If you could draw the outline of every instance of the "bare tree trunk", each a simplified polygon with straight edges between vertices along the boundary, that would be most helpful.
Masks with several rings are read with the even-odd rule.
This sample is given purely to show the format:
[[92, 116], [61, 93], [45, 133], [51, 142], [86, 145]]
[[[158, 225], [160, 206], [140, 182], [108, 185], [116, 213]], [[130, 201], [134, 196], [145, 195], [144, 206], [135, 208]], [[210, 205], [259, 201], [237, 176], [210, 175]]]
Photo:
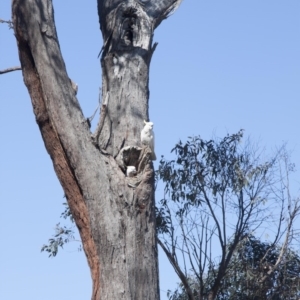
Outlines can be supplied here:
[[[180, 1], [164, 0], [159, 4], [131, 1], [110, 1], [98, 0], [98, 9], [104, 41], [101, 63], [103, 70], [103, 102], [100, 122], [95, 133], [91, 134], [69, 79], [61, 53], [57, 37], [51, 0], [13, 0], [12, 9], [13, 23], [24, 80], [31, 97], [34, 113], [47, 150], [53, 162], [54, 168], [66, 195], [69, 206], [79, 231], [90, 268], [93, 282], [93, 300], [116, 299], [159, 299], [158, 271], [154, 203], [154, 174], [150, 148], [141, 147], [140, 134], [144, 120], [148, 120], [148, 84], [150, 60], [155, 47], [151, 47], [154, 28], [175, 9]], [[129, 164], [136, 167], [138, 175], [133, 178], [126, 176], [126, 168]]]

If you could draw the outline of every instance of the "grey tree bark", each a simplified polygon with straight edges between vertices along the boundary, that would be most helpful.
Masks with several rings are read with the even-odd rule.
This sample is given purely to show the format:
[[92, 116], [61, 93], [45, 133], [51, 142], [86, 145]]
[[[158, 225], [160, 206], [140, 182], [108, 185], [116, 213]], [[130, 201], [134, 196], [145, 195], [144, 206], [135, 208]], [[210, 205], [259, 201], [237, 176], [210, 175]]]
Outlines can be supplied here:
[[[150, 60], [156, 45], [152, 45], [153, 30], [180, 4], [181, 0], [164, 0], [160, 1], [142, 0], [138, 1], [98, 0], [98, 12], [104, 43], [101, 56], [103, 101], [99, 123], [95, 133], [91, 133], [67, 74], [57, 37], [51, 0], [12, 0], [13, 26], [17, 42], [24, 81], [31, 97], [34, 114], [47, 150], [53, 162], [54, 169], [63, 188], [71, 211], [79, 231], [90, 269], [93, 283], [92, 300], [115, 299], [159, 299], [158, 269], [154, 204], [154, 171], [149, 147], [142, 146], [140, 140], [140, 132], [143, 126], [143, 120], [148, 120], [148, 105], [149, 93], [148, 86]], [[126, 177], [126, 169], [128, 165], [135, 166], [137, 170], [136, 177]]]

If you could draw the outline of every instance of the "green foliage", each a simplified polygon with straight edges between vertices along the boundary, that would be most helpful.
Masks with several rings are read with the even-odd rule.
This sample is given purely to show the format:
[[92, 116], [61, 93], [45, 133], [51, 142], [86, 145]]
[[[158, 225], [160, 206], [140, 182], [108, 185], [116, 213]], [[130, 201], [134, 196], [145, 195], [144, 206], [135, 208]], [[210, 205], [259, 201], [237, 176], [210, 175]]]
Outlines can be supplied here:
[[[293, 299], [288, 292], [299, 293], [299, 276], [294, 276], [299, 270], [299, 256], [288, 246], [292, 238], [292, 228], [296, 217], [299, 213], [299, 202], [291, 199], [288, 186], [288, 174], [293, 170], [288, 162], [288, 156], [283, 147], [270, 160], [262, 160], [262, 153], [248, 141], [242, 144], [243, 130], [235, 134], [226, 136], [222, 139], [205, 141], [200, 136], [188, 138], [186, 144], [180, 141], [172, 150], [176, 158], [170, 161], [162, 158], [155, 177], [165, 184], [165, 196], [157, 203], [156, 212], [159, 243], [181, 280], [179, 287], [173, 292], [169, 291], [169, 300], [197, 299], [256, 299]], [[275, 236], [273, 242], [263, 242], [255, 238], [253, 232], [271, 230]], [[282, 221], [286, 219], [286, 228]]]
[[[58, 222], [55, 227], [55, 232], [53, 236], [48, 240], [48, 244], [44, 244], [41, 249], [41, 252], [45, 252], [49, 253], [49, 257], [54, 257], [57, 255], [59, 248], [63, 248], [64, 245], [72, 241], [75, 241], [75, 230], [74, 225], [70, 226], [62, 226]], [[65, 208], [63, 212], [61, 214], [60, 218], [67, 219], [69, 219], [74, 224], [74, 220], [68, 205], [65, 201], [63, 204]], [[78, 249], [80, 252], [81, 250], [81, 243]]]
[[[249, 235], [244, 239], [235, 252], [219, 292], [218, 299], [230, 300], [239, 299], [275, 299], [279, 300], [290, 299], [298, 299], [300, 295], [300, 256], [290, 248], [284, 253], [284, 257], [278, 265], [276, 265], [282, 252], [282, 247], [273, 243], [267, 242], [263, 242], [252, 235]], [[262, 281], [265, 276], [267, 276], [267, 280]], [[274, 272], [269, 272], [275, 267]]]
[[66, 219], [70, 219], [71, 223], [74, 223], [74, 219], [72, 215], [69, 207], [67, 202], [64, 202], [63, 204], [65, 209], [64, 210], [61, 214], [60, 218]]
[[49, 253], [49, 257], [54, 257], [57, 255], [59, 247], [63, 248], [64, 244], [68, 243], [73, 240], [75, 239], [74, 236], [74, 230], [66, 227], [66, 226], [61, 227], [59, 222], [55, 228], [55, 233], [52, 238], [51, 237], [48, 241], [49, 245], [43, 245], [41, 249], [41, 252], [45, 252], [44, 251]]
[[[242, 130], [238, 133], [230, 136], [229, 135], [219, 142], [213, 140], [205, 141], [199, 137], [189, 138], [185, 145], [180, 141], [172, 150], [177, 156], [176, 160], [169, 161], [162, 160], [158, 170], [160, 177], [166, 184], [166, 189], [171, 195], [172, 201], [184, 201], [190, 205], [201, 205], [202, 200], [201, 196], [205, 189], [210, 189], [215, 197], [218, 192], [222, 192], [227, 188], [231, 188], [238, 192], [245, 183], [245, 177], [240, 171], [240, 166], [246, 158], [241, 155], [237, 155], [237, 148], [242, 136]], [[224, 180], [226, 177], [226, 188]]]
[[[267, 281], [262, 284], [260, 280], [268, 272], [270, 267], [274, 266], [280, 254], [281, 248], [271, 243], [267, 242], [263, 242], [252, 235], [245, 237], [245, 238], [235, 253], [231, 261], [227, 271], [221, 283], [220, 288], [216, 297], [217, 300], [234, 300], [238, 299], [249, 300], [265, 300], [269, 299], [278, 300], [294, 300], [299, 299], [300, 293], [300, 257], [298, 253], [290, 249], [287, 251], [285, 263], [279, 265], [275, 272], [273, 272]], [[168, 296], [170, 300], [187, 300], [189, 299], [182, 284], [180, 284], [174, 292], [168, 291]], [[197, 276], [190, 276], [189, 279], [194, 292], [195, 299], [198, 299], [199, 284]], [[206, 276], [205, 281], [209, 282], [213, 272], [208, 272]], [[204, 300], [208, 298], [204, 296], [200, 299]]]
[[177, 203], [176, 212], [176, 216], [183, 216], [192, 209], [196, 209], [201, 206], [205, 210], [209, 204], [216, 204], [227, 199], [236, 199], [236, 201], [231, 201], [230, 206], [238, 214], [242, 204], [246, 210], [252, 209], [259, 203], [266, 201], [268, 191], [265, 187], [268, 180], [269, 172], [275, 162], [275, 158], [266, 162], [260, 163], [259, 158], [254, 156], [250, 149], [240, 147], [243, 131], [243, 129], [236, 134], [228, 135], [220, 140], [214, 140], [204, 141], [200, 136], [196, 137], [190, 137], [184, 145], [181, 141], [172, 149], [176, 156], [175, 160], [168, 161], [162, 158], [156, 175], [157, 179], [164, 182], [166, 196], [160, 202], [157, 209], [158, 220], [157, 224], [159, 232], [169, 232], [170, 218], [169, 209], [169, 205], [172, 201]]

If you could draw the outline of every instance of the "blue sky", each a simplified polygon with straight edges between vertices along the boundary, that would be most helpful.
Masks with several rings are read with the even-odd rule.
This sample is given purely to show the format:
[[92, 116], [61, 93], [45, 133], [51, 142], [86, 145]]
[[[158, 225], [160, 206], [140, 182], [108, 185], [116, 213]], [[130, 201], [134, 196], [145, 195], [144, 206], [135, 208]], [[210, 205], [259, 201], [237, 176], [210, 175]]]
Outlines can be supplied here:
[[[300, 117], [300, 2], [296, 0], [281, 1], [275, 0], [228, 0], [184, 0], [180, 8], [156, 30], [154, 38], [159, 44], [154, 54], [150, 71], [150, 117], [155, 126], [157, 156], [168, 156], [175, 143], [190, 136], [199, 134], [208, 140], [212, 135], [221, 136], [227, 133], [234, 133], [242, 128], [255, 140], [260, 140], [261, 145], [270, 151], [286, 141], [296, 166], [300, 167], [300, 146], [299, 139]], [[54, 259], [48, 259], [46, 254], [40, 252], [40, 248], [50, 237], [63, 209], [63, 192], [54, 173], [50, 159], [46, 151], [33, 115], [30, 100], [19, 71], [0, 76], [0, 129], [2, 141], [0, 151], [0, 234], [1, 238], [0, 257], [0, 299], [89, 299], [91, 295], [91, 279], [84, 254], [77, 252], [78, 243], [72, 243]], [[101, 83], [101, 71], [98, 56], [102, 43], [97, 14], [96, 1], [54, 0], [55, 17], [60, 44], [70, 78], [79, 84], [78, 98], [86, 116], [91, 116], [98, 104], [98, 94]], [[19, 65], [16, 44], [12, 31], [0, 23], [0, 69]], [[164, 291], [173, 288], [178, 280], [165, 257], [160, 255], [161, 300], [166, 299]], [[10, 0], [0, 0], [0, 19], [10, 19]], [[292, 183], [295, 189], [299, 190], [299, 180], [296, 176]]]

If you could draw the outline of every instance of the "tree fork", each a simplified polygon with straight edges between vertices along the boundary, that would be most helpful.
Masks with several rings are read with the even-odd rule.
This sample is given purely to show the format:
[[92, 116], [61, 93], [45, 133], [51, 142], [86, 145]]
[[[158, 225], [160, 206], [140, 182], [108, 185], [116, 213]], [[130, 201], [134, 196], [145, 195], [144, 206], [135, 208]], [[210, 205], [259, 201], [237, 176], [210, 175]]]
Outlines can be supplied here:
[[[96, 134], [92, 135], [84, 117], [67, 73], [57, 38], [51, 0], [13, 0], [12, 10], [15, 35], [18, 42], [19, 54], [24, 80], [31, 97], [35, 115], [47, 150], [53, 162], [54, 168], [66, 195], [68, 203], [82, 239], [83, 247], [91, 269], [93, 284], [93, 293], [92, 300], [117, 299], [159, 299], [158, 270], [154, 202], [154, 170], [150, 159], [151, 151], [148, 147], [141, 148], [140, 133], [143, 126], [143, 120], [148, 119], [148, 104], [149, 92], [148, 88], [150, 60], [156, 45], [152, 46], [153, 29], [176, 8], [181, 1], [164, 0], [157, 4], [134, 1], [98, 1], [99, 14], [104, 43], [101, 61], [103, 72], [103, 99], [107, 99]], [[138, 172], [134, 178], [126, 177], [126, 168], [129, 164], [136, 166]]]

